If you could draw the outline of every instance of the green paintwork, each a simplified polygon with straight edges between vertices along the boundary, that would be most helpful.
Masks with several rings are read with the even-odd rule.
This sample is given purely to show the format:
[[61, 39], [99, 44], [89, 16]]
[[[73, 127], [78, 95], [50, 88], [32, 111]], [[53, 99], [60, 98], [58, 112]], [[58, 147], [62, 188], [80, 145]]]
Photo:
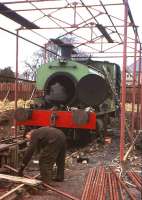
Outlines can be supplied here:
[[68, 61], [65, 63], [60, 63], [59, 61], [55, 61], [50, 63], [42, 65], [38, 70], [37, 73], [36, 81], [36, 85], [39, 90], [43, 90], [44, 88], [44, 86], [48, 78], [53, 74], [57, 72], [65, 72], [70, 74], [71, 75], [78, 81], [83, 77], [91, 73], [93, 73], [89, 71], [89, 68], [85, 65], [72, 61]]

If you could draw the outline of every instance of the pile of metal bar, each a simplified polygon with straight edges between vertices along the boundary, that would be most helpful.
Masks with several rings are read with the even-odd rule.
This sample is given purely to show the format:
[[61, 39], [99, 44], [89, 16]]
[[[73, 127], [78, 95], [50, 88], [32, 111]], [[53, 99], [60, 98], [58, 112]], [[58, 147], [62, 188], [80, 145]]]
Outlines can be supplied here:
[[[132, 193], [130, 188], [127, 185], [123, 179], [118, 176], [113, 168], [109, 167], [109, 169], [105, 169], [105, 168], [101, 166], [99, 167], [90, 169], [87, 177], [84, 189], [81, 200], [103, 200], [107, 199], [114, 200], [121, 200], [128, 199], [137, 200], [137, 197]], [[128, 172], [128, 175], [135, 184], [137, 189], [140, 191], [142, 190], [142, 181], [140, 176], [139, 176], [134, 172]]]
[[129, 171], [128, 173], [127, 171], [127, 174], [131, 181], [134, 183], [138, 190], [142, 191], [142, 177], [140, 177], [137, 173], [133, 171]]

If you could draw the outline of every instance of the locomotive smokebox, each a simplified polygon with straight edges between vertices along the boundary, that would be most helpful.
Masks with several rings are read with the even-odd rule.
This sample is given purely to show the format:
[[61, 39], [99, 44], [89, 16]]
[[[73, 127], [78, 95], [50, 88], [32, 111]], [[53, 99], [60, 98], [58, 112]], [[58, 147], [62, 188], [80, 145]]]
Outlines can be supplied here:
[[101, 104], [109, 95], [110, 88], [106, 80], [100, 76], [96, 74], [89, 74], [87, 75], [81, 79], [77, 85], [77, 89], [78, 99], [86, 105], [89, 106], [93, 106]]
[[57, 72], [50, 76], [45, 85], [44, 90], [48, 92], [46, 92], [46, 97], [51, 100], [55, 102], [55, 101], [60, 103], [63, 104], [67, 104], [73, 100], [75, 95], [75, 89], [76, 81], [70, 74], [63, 72]]

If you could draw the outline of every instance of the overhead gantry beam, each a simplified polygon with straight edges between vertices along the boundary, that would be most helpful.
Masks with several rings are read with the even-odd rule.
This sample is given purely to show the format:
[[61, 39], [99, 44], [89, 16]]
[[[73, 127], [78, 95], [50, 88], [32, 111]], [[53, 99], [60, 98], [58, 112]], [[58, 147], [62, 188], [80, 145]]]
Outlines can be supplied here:
[[18, 14], [14, 11], [6, 6], [4, 4], [0, 3], [0, 14], [5, 15], [3, 16], [7, 17], [17, 23], [26, 28], [31, 29], [39, 29], [40, 27], [33, 23], [28, 20], [22, 16]]

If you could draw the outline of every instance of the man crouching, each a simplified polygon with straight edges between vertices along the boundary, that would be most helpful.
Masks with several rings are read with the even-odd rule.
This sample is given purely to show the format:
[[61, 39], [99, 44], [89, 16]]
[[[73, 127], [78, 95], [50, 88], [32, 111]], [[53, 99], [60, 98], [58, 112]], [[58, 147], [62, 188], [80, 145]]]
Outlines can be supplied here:
[[49, 184], [53, 181], [52, 180], [53, 166], [55, 162], [57, 166], [57, 174], [55, 179], [53, 180], [58, 181], [63, 181], [64, 179], [64, 169], [65, 161], [66, 143], [66, 139], [64, 133], [59, 129], [51, 127], [40, 127], [42, 128], [35, 129], [30, 131], [26, 133], [25, 137], [30, 141], [30, 145], [27, 150], [25, 154], [23, 159], [23, 163], [20, 168], [19, 172], [19, 176], [23, 176], [23, 171], [31, 159], [34, 152], [40, 153], [39, 154], [39, 163], [40, 173], [42, 181], [48, 184]]

